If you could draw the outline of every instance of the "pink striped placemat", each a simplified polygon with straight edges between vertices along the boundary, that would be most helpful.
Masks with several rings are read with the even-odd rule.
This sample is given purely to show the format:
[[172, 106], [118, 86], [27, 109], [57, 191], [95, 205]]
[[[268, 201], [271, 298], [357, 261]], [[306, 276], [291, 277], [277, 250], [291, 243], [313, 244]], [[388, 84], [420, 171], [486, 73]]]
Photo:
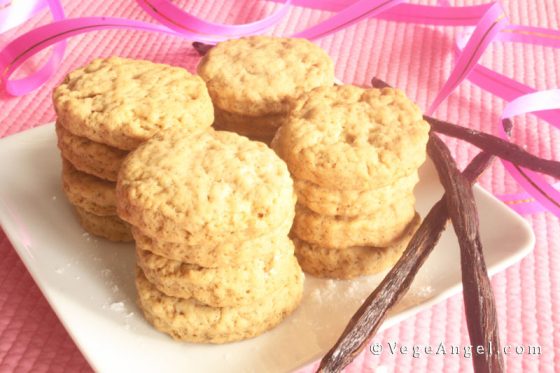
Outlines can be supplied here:
[[[337, 76], [346, 83], [365, 84], [375, 75], [404, 90], [425, 109], [450, 72], [452, 57], [450, 53], [456, 29], [407, 25], [370, 19], [318, 41], [335, 60]], [[508, 372], [554, 372], [560, 370], [560, 227], [558, 219], [545, 212], [526, 217], [535, 231], [537, 242], [534, 253], [520, 263], [493, 278], [503, 344], [541, 345], [541, 356], [509, 356], [506, 360]], [[0, 371], [67, 372], [91, 370], [36, 286], [4, 234], [0, 230]], [[182, 66], [193, 72], [199, 58], [188, 42], [172, 37], [133, 31], [101, 31], [71, 39], [64, 62], [56, 77], [38, 91], [20, 98], [11, 98], [0, 92], [0, 138], [54, 120], [50, 98], [51, 90], [64, 74], [96, 57], [116, 55], [140, 58]], [[469, 345], [461, 298], [459, 294], [377, 335], [374, 340], [385, 343], [393, 341], [407, 346], [448, 344]], [[560, 52], [545, 47], [493, 44], [484, 55], [482, 64], [537, 88], [558, 88], [560, 81]], [[488, 132], [493, 132], [504, 102], [466, 82], [435, 112], [438, 117]], [[347, 372], [456, 371], [472, 371], [470, 359], [457, 356], [420, 356], [383, 354], [376, 357], [366, 352], [359, 355], [353, 364], [347, 368]], [[190, 1], [179, 2], [183, 8], [209, 20], [237, 23], [255, 20], [269, 12], [274, 5], [263, 1]], [[560, 3], [556, 0], [523, 1], [501, 0], [512, 23], [559, 29]], [[560, 132], [551, 129], [533, 117], [519, 119], [514, 136], [517, 143], [526, 146], [528, 150], [543, 157], [560, 159]], [[93, 0], [67, 1], [62, 1], [68, 16], [104, 15], [149, 20], [133, 0], [102, 2]], [[288, 15], [272, 32], [278, 35], [286, 35], [326, 18], [329, 13], [293, 7]], [[498, 162], [479, 180], [483, 187], [496, 194], [517, 192], [518, 188]], [[449, 138], [447, 142], [462, 167], [476, 153], [476, 149]], [[50, 21], [46, 14], [0, 37], [0, 46], [21, 32]], [[453, 5], [468, 5], [484, 1], [454, 0]], [[436, 1], [414, 1], [431, 4]]]

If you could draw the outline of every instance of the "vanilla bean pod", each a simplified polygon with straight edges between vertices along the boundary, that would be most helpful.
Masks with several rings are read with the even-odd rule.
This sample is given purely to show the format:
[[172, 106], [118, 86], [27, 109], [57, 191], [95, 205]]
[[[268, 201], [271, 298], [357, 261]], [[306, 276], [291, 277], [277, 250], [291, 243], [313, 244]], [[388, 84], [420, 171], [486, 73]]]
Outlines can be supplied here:
[[[428, 144], [428, 153], [434, 162], [445, 191], [446, 204], [459, 242], [461, 254], [461, 267], [463, 287], [463, 295], [469, 334], [471, 343], [476, 349], [477, 353], [473, 355], [473, 364], [475, 372], [502, 372], [504, 368], [502, 355], [498, 353], [500, 346], [498, 325], [493, 293], [490, 281], [488, 276], [480, 239], [478, 214], [473, 192], [469, 180], [463, 176], [457, 168], [454, 160], [445, 144], [432, 132]], [[478, 345], [482, 347], [482, 353], [478, 353]]]
[[464, 140], [476, 146], [482, 150], [488, 151], [505, 160], [512, 162], [518, 166], [523, 167], [552, 176], [556, 178], [560, 179], [560, 162], [551, 160], [543, 159], [533, 155], [519, 146], [492, 135], [430, 117], [424, 115], [424, 119], [431, 125], [431, 129], [436, 132]]
[[[432, 208], [414, 235], [401, 257], [373, 292], [356, 312], [335, 344], [323, 358], [317, 372], [340, 372], [364, 347], [367, 342], [375, 333], [385, 319], [387, 311], [401, 299], [409, 288], [415, 276], [439, 240], [448, 218], [445, 194]], [[481, 152], [472, 160], [463, 173], [470, 183], [474, 183], [478, 177], [490, 164], [495, 157], [489, 153]]]
[[391, 88], [391, 86], [389, 84], [382, 80], [376, 77], [373, 77], [371, 80], [371, 86], [374, 88], [380, 89], [385, 88]]
[[196, 42], [196, 41], [192, 43], [193, 48], [197, 51], [200, 56], [204, 56], [210, 49], [214, 47], [214, 45], [202, 43], [203, 42]]

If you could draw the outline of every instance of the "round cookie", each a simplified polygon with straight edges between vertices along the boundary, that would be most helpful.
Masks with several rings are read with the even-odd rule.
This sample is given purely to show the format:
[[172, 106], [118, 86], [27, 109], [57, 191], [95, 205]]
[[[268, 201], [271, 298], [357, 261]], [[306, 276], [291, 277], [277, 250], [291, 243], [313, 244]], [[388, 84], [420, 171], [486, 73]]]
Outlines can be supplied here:
[[53, 99], [55, 110], [60, 121], [73, 134], [80, 136], [124, 150], [132, 150], [159, 131], [169, 127], [181, 127], [196, 131], [209, 127], [213, 121], [213, 107], [204, 82], [200, 77], [192, 75], [182, 68], [140, 60], [113, 57], [104, 59], [96, 59], [84, 67], [71, 72], [53, 92]]
[[269, 233], [252, 239], [214, 243], [211, 241], [206, 242], [201, 245], [188, 245], [181, 243], [166, 242], [149, 237], [135, 227], [132, 227], [132, 233], [136, 242], [136, 246], [138, 250], [147, 250], [153, 253], [171, 260], [188, 263], [192, 263], [203, 267], [210, 268], [232, 266], [239, 266], [255, 260], [266, 260], [272, 258], [279, 249], [291, 245], [287, 236], [291, 228], [293, 220], [293, 213], [284, 223]]
[[59, 120], [56, 122], [57, 144], [63, 157], [70, 161], [74, 166], [78, 170], [98, 177], [105, 180], [116, 181], [119, 169], [128, 152], [123, 150], [100, 143], [92, 141], [84, 137], [74, 135], [63, 127]]
[[296, 214], [292, 230], [292, 234], [303, 240], [320, 246], [332, 248], [342, 248], [354, 246], [372, 246], [383, 247], [392, 245], [402, 234], [415, 215], [415, 196], [411, 195], [398, 201], [392, 203], [379, 210], [374, 214], [370, 215], [350, 217], [320, 215], [299, 204], [296, 207]]
[[298, 203], [319, 214], [328, 215], [356, 216], [361, 215], [371, 215], [388, 204], [406, 197], [412, 194], [413, 190], [419, 179], [417, 170], [411, 174], [399, 179], [393, 184], [374, 189], [356, 190], [348, 190], [330, 189], [308, 181], [299, 179], [294, 179], [294, 186], [298, 199]]
[[69, 161], [63, 158], [62, 177], [63, 189], [67, 197], [72, 204], [79, 207], [88, 212], [99, 216], [116, 215], [116, 208], [115, 183], [97, 177], [77, 170]]
[[133, 238], [128, 224], [115, 215], [103, 216], [99, 216], [88, 212], [77, 206], [75, 206], [80, 224], [87, 232], [100, 237], [105, 238], [111, 241], [120, 242], [132, 242]]
[[311, 244], [299, 239], [295, 238], [294, 243], [296, 247], [296, 255], [300, 264], [305, 272], [314, 276], [320, 277], [342, 279], [350, 279], [365, 275], [371, 275], [382, 271], [389, 268], [395, 264], [406, 248], [408, 243], [419, 226], [421, 221], [420, 217], [416, 215], [412, 222], [408, 226], [406, 231], [398, 240], [388, 247], [359, 246], [340, 249], [335, 249], [322, 247]]
[[191, 264], [170, 260], [154, 254], [149, 251], [137, 250], [137, 264], [143, 271], [147, 279], [162, 292], [167, 295], [186, 299], [191, 298], [201, 303], [215, 307], [239, 306], [254, 303], [268, 296], [285, 284], [285, 277], [292, 277], [293, 272], [301, 270], [294, 255], [293, 243], [287, 239], [287, 245], [279, 249], [271, 259], [256, 259], [240, 266], [234, 266], [211, 268], [206, 268]]
[[294, 178], [306, 180], [331, 189], [371, 189], [393, 184], [399, 179], [416, 171], [425, 160], [429, 126], [423, 119], [420, 109], [399, 90], [391, 88], [375, 89], [366, 89], [353, 86], [345, 86], [320, 87], [302, 95], [297, 101], [294, 109], [284, 124], [278, 131], [273, 142], [273, 147], [286, 162]]
[[291, 100], [316, 87], [334, 84], [334, 65], [329, 56], [318, 46], [304, 39], [263, 36], [250, 36], [219, 43], [204, 56], [197, 68], [198, 73], [206, 83], [211, 97], [216, 107], [229, 112], [252, 116], [287, 113], [291, 107]]
[[208, 242], [238, 241], [264, 235], [280, 225], [292, 215], [296, 200], [291, 177], [285, 163], [267, 146], [230, 132], [209, 130], [192, 136], [190, 132], [179, 127], [162, 132], [141, 146], [128, 157], [122, 165], [117, 184], [117, 209], [119, 216], [135, 226], [145, 234], [163, 241], [180, 242], [190, 245], [198, 245]]
[[252, 304], [233, 307], [212, 307], [204, 305], [192, 299], [186, 299], [167, 296], [161, 292], [147, 280], [142, 271], [137, 269], [136, 284], [139, 297], [139, 304], [143, 311], [145, 318], [157, 329], [168, 334], [178, 340], [202, 343], [226, 343], [251, 338], [263, 333], [277, 325], [296, 309], [302, 299], [304, 274], [299, 270], [286, 279], [285, 284], [268, 296]]

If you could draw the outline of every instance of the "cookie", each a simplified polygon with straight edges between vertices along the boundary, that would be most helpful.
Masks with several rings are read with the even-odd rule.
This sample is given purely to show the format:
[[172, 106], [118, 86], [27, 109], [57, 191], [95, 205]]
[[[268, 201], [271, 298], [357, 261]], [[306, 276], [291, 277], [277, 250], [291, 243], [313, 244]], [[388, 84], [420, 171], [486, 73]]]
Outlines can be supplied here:
[[264, 259], [256, 259], [239, 266], [232, 266], [212, 268], [206, 268], [191, 264], [170, 260], [144, 250], [137, 250], [137, 264], [143, 271], [147, 279], [162, 292], [167, 295], [182, 298], [191, 298], [201, 303], [215, 307], [239, 306], [254, 303], [268, 296], [285, 284], [285, 277], [292, 277], [294, 271], [301, 271], [294, 255], [293, 242], [286, 240], [286, 246], [279, 248], [272, 258]]
[[201, 245], [188, 245], [181, 243], [166, 242], [149, 237], [142, 232], [137, 227], [132, 227], [132, 233], [136, 242], [136, 246], [138, 250], [147, 250], [165, 258], [181, 262], [192, 263], [204, 267], [209, 268], [233, 266], [239, 266], [255, 260], [270, 260], [281, 248], [291, 245], [287, 236], [291, 228], [293, 220], [293, 213], [286, 221], [269, 233], [249, 240], [228, 241], [220, 243], [206, 242]]
[[197, 68], [198, 73], [206, 83], [211, 97], [216, 107], [229, 112], [252, 116], [258, 116], [287, 113], [291, 107], [291, 100], [316, 87], [334, 84], [334, 65], [329, 56], [318, 46], [304, 39], [270, 37], [272, 36], [250, 36], [219, 43], [204, 56]]
[[209, 130], [194, 136], [187, 129], [173, 128], [157, 135], [134, 151], [123, 163], [117, 183], [117, 209], [119, 216], [146, 234], [159, 240], [194, 245], [251, 239], [268, 233], [292, 216], [296, 200], [291, 177], [285, 163], [267, 146], [230, 132]]
[[415, 201], [413, 194], [384, 207], [371, 215], [363, 215], [352, 217], [320, 215], [299, 204], [296, 208], [296, 214], [292, 230], [292, 234], [305, 241], [321, 246], [333, 248], [341, 248], [355, 246], [374, 246], [383, 247], [392, 245], [402, 234], [415, 215], [414, 205]]
[[75, 206], [79, 222], [85, 231], [99, 237], [105, 238], [111, 241], [120, 242], [129, 242], [133, 241], [132, 235], [128, 224], [115, 215], [104, 216], [100, 216], [90, 213], [79, 207]]
[[429, 126], [423, 119], [420, 109], [399, 90], [391, 88], [375, 89], [366, 89], [353, 86], [345, 86], [320, 87], [302, 95], [296, 102], [294, 109], [276, 135], [272, 146], [286, 162], [294, 178], [306, 180], [330, 189], [367, 189], [378, 188], [393, 184], [399, 179], [416, 171], [425, 160]]
[[420, 217], [417, 214], [413, 220], [406, 229], [405, 233], [398, 238], [391, 246], [387, 247], [360, 246], [337, 249], [327, 248], [311, 244], [299, 239], [295, 238], [294, 243], [296, 247], [296, 255], [300, 264], [305, 272], [314, 276], [321, 277], [341, 279], [349, 279], [365, 275], [369, 275], [377, 273], [392, 267], [397, 261], [407, 247], [408, 243], [419, 226], [421, 221]]
[[298, 199], [298, 203], [319, 214], [328, 215], [359, 216], [357, 215], [370, 215], [381, 209], [388, 204], [406, 197], [412, 194], [413, 190], [419, 179], [417, 170], [411, 174], [399, 179], [393, 184], [374, 189], [356, 190], [350, 190], [330, 189], [308, 181], [299, 179], [294, 179], [294, 186]]
[[109, 181], [116, 181], [119, 169], [128, 152], [123, 150], [100, 143], [92, 141], [84, 137], [74, 135], [63, 127], [59, 120], [56, 122], [57, 144], [63, 157], [70, 161], [76, 169]]
[[97, 177], [77, 170], [69, 161], [63, 158], [62, 175], [62, 179], [63, 189], [67, 197], [72, 204], [79, 207], [88, 212], [99, 216], [116, 215], [116, 208], [115, 183]]
[[64, 80], [53, 92], [53, 102], [58, 118], [71, 133], [124, 150], [132, 150], [159, 131], [169, 127], [178, 127], [187, 128], [193, 132], [209, 127], [213, 121], [213, 107], [204, 82], [200, 77], [192, 75], [182, 68], [140, 60], [115, 57], [103, 59], [96, 59], [87, 65], [68, 74]]
[[231, 307], [213, 307], [202, 304], [192, 299], [186, 299], [168, 296], [161, 292], [147, 280], [142, 271], [137, 269], [136, 284], [139, 297], [139, 304], [143, 311], [145, 318], [157, 329], [168, 334], [175, 339], [191, 342], [208, 343], [226, 343], [251, 338], [263, 333], [277, 325], [290, 314], [300, 303], [303, 291], [303, 274], [300, 270], [285, 279], [285, 284], [273, 293], [253, 304]]

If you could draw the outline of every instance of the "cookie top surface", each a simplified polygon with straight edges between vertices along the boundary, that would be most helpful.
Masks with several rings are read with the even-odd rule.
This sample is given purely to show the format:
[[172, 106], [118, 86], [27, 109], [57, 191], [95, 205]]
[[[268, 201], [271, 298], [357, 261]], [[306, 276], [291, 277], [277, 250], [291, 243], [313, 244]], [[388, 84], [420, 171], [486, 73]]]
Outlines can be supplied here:
[[200, 77], [192, 75], [182, 68], [140, 60], [113, 57], [105, 59], [96, 59], [87, 65], [68, 74], [64, 80], [53, 92], [53, 99], [55, 110], [59, 118], [68, 130], [76, 135], [86, 137], [92, 140], [126, 150], [132, 150], [163, 128], [177, 126], [196, 130], [210, 126], [213, 121], [213, 107], [204, 82]]
[[380, 187], [393, 183], [398, 179], [415, 171], [425, 160], [429, 126], [423, 119], [420, 109], [398, 89], [386, 88], [380, 90], [375, 88], [367, 89], [348, 85], [317, 88], [301, 96], [287, 120], [277, 133], [272, 146], [286, 162], [294, 177], [310, 181], [325, 187], [339, 189], [360, 189]]
[[290, 101], [302, 93], [319, 86], [334, 84], [334, 69], [332, 60], [320, 47], [304, 39], [271, 37], [267, 36], [251, 36], [219, 43], [207, 53], [198, 66], [198, 73], [206, 82], [210, 94], [216, 106], [224, 110], [236, 113], [255, 116], [286, 113], [290, 107]]
[[248, 239], [265, 234], [279, 226], [294, 213], [295, 197], [292, 180], [286, 165], [272, 150], [262, 143], [252, 141], [233, 133], [209, 130], [195, 135], [181, 128], [174, 128], [162, 132], [141, 146], [126, 159], [119, 174], [117, 185], [117, 210], [120, 216], [150, 236], [165, 241], [193, 244]]

